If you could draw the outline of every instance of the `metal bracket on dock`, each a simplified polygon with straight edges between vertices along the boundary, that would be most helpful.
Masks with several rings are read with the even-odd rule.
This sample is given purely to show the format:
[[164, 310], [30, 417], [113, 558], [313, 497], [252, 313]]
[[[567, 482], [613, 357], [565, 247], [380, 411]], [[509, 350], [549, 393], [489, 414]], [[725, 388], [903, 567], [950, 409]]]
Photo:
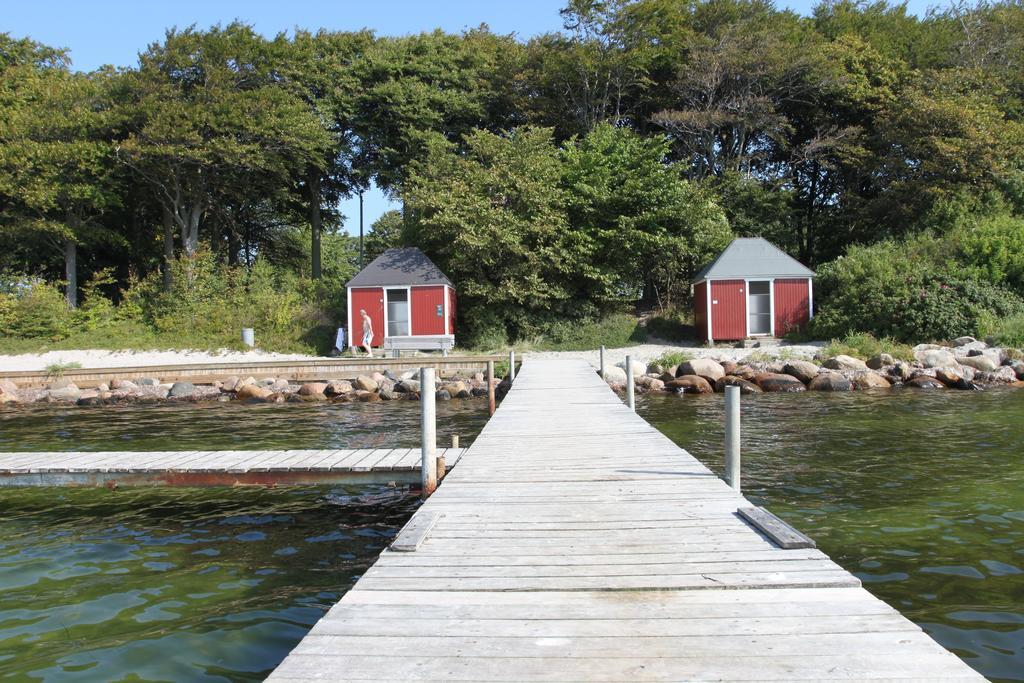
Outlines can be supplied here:
[[766, 535], [777, 545], [783, 549], [792, 549], [815, 548], [816, 544], [812, 539], [797, 530], [770, 512], [760, 507], [737, 508], [737, 513], [750, 524]]
[[390, 550], [398, 552], [414, 552], [421, 546], [440, 517], [441, 513], [429, 512], [420, 512], [413, 516], [401, 530], [390, 546]]

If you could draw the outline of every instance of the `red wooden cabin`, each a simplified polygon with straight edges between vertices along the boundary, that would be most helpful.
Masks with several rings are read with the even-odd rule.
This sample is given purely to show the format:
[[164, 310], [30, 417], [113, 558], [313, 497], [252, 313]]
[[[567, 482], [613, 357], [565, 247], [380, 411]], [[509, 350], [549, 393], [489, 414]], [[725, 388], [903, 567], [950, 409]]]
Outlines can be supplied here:
[[349, 346], [362, 345], [362, 321], [359, 310], [366, 310], [371, 319], [374, 333], [372, 346], [393, 349], [437, 349], [448, 351], [454, 344], [456, 294], [453, 284], [421, 250], [412, 247], [389, 249], [369, 264], [347, 284], [348, 342]]
[[805, 325], [813, 316], [813, 280], [815, 273], [763, 238], [737, 238], [714, 261], [700, 271], [692, 282], [695, 324], [699, 341], [708, 343], [741, 340], [753, 337], [780, 337], [795, 328]]

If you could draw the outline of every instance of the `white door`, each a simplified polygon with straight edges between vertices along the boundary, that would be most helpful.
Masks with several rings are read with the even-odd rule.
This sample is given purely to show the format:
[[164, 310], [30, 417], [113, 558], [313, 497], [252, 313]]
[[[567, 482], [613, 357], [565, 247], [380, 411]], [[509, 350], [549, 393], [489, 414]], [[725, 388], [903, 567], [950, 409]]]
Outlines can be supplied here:
[[771, 333], [771, 281], [750, 281], [748, 285], [748, 329], [750, 335], [767, 335]]
[[386, 289], [387, 337], [402, 336], [410, 335], [409, 322], [409, 311], [408, 290], [404, 289]]

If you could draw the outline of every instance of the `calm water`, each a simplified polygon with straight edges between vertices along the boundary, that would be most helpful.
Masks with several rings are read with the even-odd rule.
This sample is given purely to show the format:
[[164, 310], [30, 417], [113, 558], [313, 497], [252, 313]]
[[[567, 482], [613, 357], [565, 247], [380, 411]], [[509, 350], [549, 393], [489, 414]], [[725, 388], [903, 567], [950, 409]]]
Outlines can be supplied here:
[[[420, 442], [420, 404], [414, 400], [370, 403], [260, 404], [229, 403], [142, 405], [83, 407], [28, 406], [0, 411], [0, 451], [54, 451], [245, 450], [416, 447]], [[486, 400], [467, 399], [437, 402], [438, 445], [449, 445], [452, 434], [459, 434], [461, 446], [468, 446], [487, 420]]]
[[[892, 605], [983, 674], [991, 679], [1024, 681], [1024, 390], [984, 392], [896, 392], [829, 394], [772, 394], [743, 397], [743, 492], [813, 537], [823, 551], [863, 580], [865, 587]], [[723, 406], [722, 396], [638, 397], [638, 412], [721, 475]]]
[[230, 489], [21, 490], [0, 492], [0, 679], [23, 681], [261, 681], [372, 562], [418, 505], [418, 499], [393, 490], [363, 488], [358, 490], [316, 488], [276, 490]]
[[[362, 574], [420, 503], [402, 491], [376, 487], [344, 488], [309, 487], [298, 489], [36, 489], [0, 490], [0, 680], [75, 681], [260, 681]], [[188, 405], [75, 408], [35, 407], [0, 411], [0, 450], [103, 450], [411, 447], [419, 444], [419, 403], [405, 401], [373, 404]], [[444, 444], [456, 432], [467, 445], [486, 421], [486, 402], [467, 400], [438, 403], [438, 440]]]

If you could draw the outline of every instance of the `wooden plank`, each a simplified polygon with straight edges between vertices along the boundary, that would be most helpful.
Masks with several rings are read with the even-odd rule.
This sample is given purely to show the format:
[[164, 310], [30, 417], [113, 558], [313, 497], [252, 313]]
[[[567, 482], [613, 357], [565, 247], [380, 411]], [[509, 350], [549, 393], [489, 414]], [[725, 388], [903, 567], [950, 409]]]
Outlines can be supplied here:
[[426, 539], [428, 535], [441, 517], [440, 513], [421, 511], [415, 515], [401, 530], [389, 547], [394, 552], [415, 552]]
[[741, 507], [736, 511], [739, 515], [768, 537], [781, 548], [786, 549], [814, 548], [816, 546], [814, 541], [789, 525], [770, 512], [760, 507]]

